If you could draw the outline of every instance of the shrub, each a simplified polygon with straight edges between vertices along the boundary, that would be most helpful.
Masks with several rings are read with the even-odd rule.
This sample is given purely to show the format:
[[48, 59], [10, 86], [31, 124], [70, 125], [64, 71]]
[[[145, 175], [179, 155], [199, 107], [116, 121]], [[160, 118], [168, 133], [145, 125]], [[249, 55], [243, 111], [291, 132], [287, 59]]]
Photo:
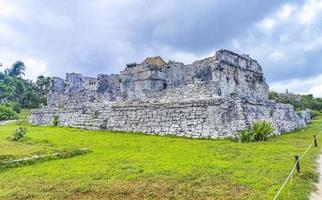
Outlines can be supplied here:
[[251, 126], [250, 132], [252, 132], [253, 136], [253, 140], [256, 141], [266, 141], [269, 134], [270, 135], [275, 129], [273, 127], [272, 123], [267, 121], [261, 120], [263, 121], [256, 121], [252, 123], [252, 128]]
[[241, 130], [237, 132], [239, 137], [239, 141], [242, 143], [247, 143], [252, 141], [253, 139], [253, 132], [252, 132], [248, 129], [244, 129], [246, 130]]
[[18, 127], [20, 128], [16, 129], [15, 133], [12, 138], [12, 140], [17, 141], [22, 140], [20, 139], [24, 138], [27, 133], [27, 129], [24, 127]]
[[311, 118], [314, 119], [321, 115], [322, 114], [318, 111], [312, 111], [311, 114]]
[[12, 109], [17, 113], [20, 113], [21, 109], [21, 108], [20, 104], [14, 101], [6, 101], [1, 105], [3, 105]]
[[17, 113], [11, 108], [4, 105], [0, 105], [0, 120], [6, 120], [17, 119], [18, 117]]
[[54, 126], [58, 126], [59, 122], [59, 116], [55, 115], [53, 120], [53, 124]]
[[257, 121], [253, 122], [251, 127], [247, 129], [241, 130], [237, 132], [238, 136], [240, 142], [245, 143], [251, 142], [254, 141], [254, 142], [261, 141], [266, 141], [268, 136], [275, 130], [273, 127], [272, 123], [267, 121], [261, 120], [263, 121]]

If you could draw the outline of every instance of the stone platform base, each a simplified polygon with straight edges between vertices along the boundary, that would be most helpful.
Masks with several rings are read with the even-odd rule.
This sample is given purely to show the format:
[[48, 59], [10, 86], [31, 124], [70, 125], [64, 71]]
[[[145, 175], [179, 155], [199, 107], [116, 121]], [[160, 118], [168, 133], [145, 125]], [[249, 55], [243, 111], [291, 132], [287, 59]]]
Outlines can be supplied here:
[[66, 126], [87, 129], [103, 129], [134, 132], [142, 132], [151, 134], [171, 135], [198, 138], [220, 138], [232, 136], [239, 130], [249, 127], [253, 120], [266, 120], [271, 121], [276, 129], [274, 134], [279, 134], [283, 132], [289, 132], [298, 128], [302, 128], [306, 126], [310, 119], [310, 111], [295, 112], [292, 105], [283, 104], [279, 104], [272, 101], [253, 101], [245, 99], [219, 98], [196, 101], [181, 101], [174, 103], [160, 103], [133, 101], [134, 102], [121, 102], [106, 104], [101, 104], [97, 103], [93, 104], [69, 106], [65, 108], [43, 108], [32, 111], [30, 123], [36, 125], [52, 125], [55, 116], [58, 116], [59, 126]]

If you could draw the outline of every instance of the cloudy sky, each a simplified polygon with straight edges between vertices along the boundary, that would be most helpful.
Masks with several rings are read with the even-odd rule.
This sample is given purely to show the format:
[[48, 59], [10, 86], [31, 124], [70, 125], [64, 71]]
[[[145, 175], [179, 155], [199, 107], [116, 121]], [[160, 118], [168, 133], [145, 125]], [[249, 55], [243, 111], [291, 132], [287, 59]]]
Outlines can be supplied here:
[[62, 76], [67, 72], [77, 72], [94, 76], [99, 73], [118, 73], [128, 62], [140, 62], [147, 56], [160, 55], [166, 60], [172, 59], [186, 63], [190, 63], [197, 59], [213, 55], [216, 50], [224, 48], [238, 52], [248, 54], [259, 61], [262, 66], [268, 82], [273, 90], [282, 91], [288, 89], [292, 92], [303, 93], [312, 93], [316, 96], [322, 96], [322, 0], [272, 0], [268, 1], [256, 0], [107, 0], [0, 0], [0, 61], [4, 66], [0, 70], [10, 66], [15, 60], [23, 60], [27, 66], [27, 78], [33, 79], [40, 74]]

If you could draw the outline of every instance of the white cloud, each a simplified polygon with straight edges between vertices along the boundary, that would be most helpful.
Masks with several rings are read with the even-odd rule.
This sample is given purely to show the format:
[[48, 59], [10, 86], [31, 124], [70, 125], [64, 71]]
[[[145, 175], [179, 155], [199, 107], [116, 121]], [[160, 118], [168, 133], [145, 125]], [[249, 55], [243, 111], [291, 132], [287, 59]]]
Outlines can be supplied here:
[[313, 51], [318, 50], [322, 48], [322, 36], [314, 38], [314, 40], [310, 41], [306, 44], [305, 43], [305, 48], [302, 50], [309, 51]]
[[4, 66], [0, 67], [1, 71], [3, 71], [6, 69], [11, 67], [13, 63], [14, 63], [19, 60], [24, 62], [24, 63], [26, 67], [25, 76], [27, 79], [36, 80], [37, 76], [42, 75], [48, 76], [49, 74], [48, 72], [49, 70], [46, 62], [40, 59], [26, 55], [22, 55], [17, 52], [9, 51], [8, 49], [4, 48], [0, 48], [0, 53], [1, 57], [0, 58], [0, 63]]
[[289, 4], [285, 4], [283, 5], [282, 5], [280, 9], [279, 9], [275, 12], [273, 12], [270, 16], [265, 18], [258, 23], [257, 26], [258, 29], [264, 32], [268, 32], [273, 30], [276, 27], [285, 21], [288, 20], [297, 9], [298, 8], [294, 5]]
[[6, 24], [2, 23], [0, 23], [0, 37], [3, 42], [3, 43], [11, 41], [19, 41], [20, 39], [20, 37], [18, 33], [10, 26]]
[[322, 1], [320, 0], [307, 0], [305, 4], [301, 10], [299, 14], [299, 18], [301, 23], [305, 25], [309, 25], [313, 23], [316, 19], [317, 20], [319, 15], [321, 15], [322, 7]]
[[3, 69], [8, 68], [16, 61], [20, 59], [21, 58], [18, 54], [14, 52], [9, 50], [9, 49], [2, 47], [0, 47], [0, 62], [3, 66], [2, 67]]
[[26, 70], [25, 75], [27, 79], [36, 80], [36, 78], [40, 75], [48, 76], [49, 75], [48, 70], [47, 64], [44, 61], [33, 58], [27, 58], [23, 60], [26, 66]]
[[266, 32], [272, 30], [273, 28], [276, 24], [276, 20], [271, 18], [265, 18], [265, 19], [258, 23], [258, 25], [257, 25], [259, 29]]
[[311, 88], [308, 92], [310, 94], [314, 94], [314, 96], [318, 97], [322, 97], [322, 83], [321, 81], [320, 85], [317, 85]]
[[297, 7], [293, 5], [288, 4], [284, 4], [286, 5], [282, 6], [281, 10], [278, 11], [277, 14], [276, 13], [278, 19], [286, 20], [287, 19], [292, 15], [295, 10], [296, 12]]
[[280, 61], [284, 56], [284, 53], [276, 51], [275, 51], [273, 52], [269, 55], [269, 57], [270, 59], [276, 62]]
[[[172, 59], [186, 63], [190, 63], [197, 59], [213, 54], [215, 49], [225, 48], [233, 50], [239, 53], [246, 53], [258, 60], [263, 68], [268, 81], [286, 80], [294, 78], [308, 77], [322, 73], [319, 57], [322, 52], [322, 26], [319, 8], [321, 0], [287, 1], [274, 0], [269, 1], [251, 1], [247, 4], [233, 0], [211, 0], [186, 2], [182, 0], [144, 0], [140, 1], [130, 0], [101, 0], [85, 1], [73, 0], [57, 2], [49, 0], [0, 0], [0, 61], [7, 67], [17, 60], [25, 61], [29, 58], [29, 66], [44, 66], [40, 69], [47, 69], [51, 75], [62, 76], [67, 72], [76, 72], [92, 75], [99, 73], [117, 73], [129, 62], [141, 62], [146, 56], [161, 55], [165, 60]], [[311, 22], [311, 26], [303, 26], [300, 20], [300, 12], [304, 18]], [[30, 67], [28, 77], [35, 77], [37, 73], [36, 67]], [[306, 16], [310, 11], [315, 13], [310, 17]]]
[[287, 88], [290, 92], [304, 94], [312, 94], [316, 97], [322, 97], [322, 74], [320, 74], [320, 75], [314, 78], [304, 79], [294, 79], [285, 81], [275, 82], [270, 85], [270, 89], [274, 91], [281, 92], [285, 92]]
[[185, 64], [189, 64], [201, 58], [196, 56], [196, 55], [190, 53], [178, 52], [180, 53], [176, 53], [172, 55], [171, 55], [169, 59], [172, 60], [173, 60], [185, 63]]
[[11, 18], [21, 18], [21, 19], [26, 17], [27, 13], [22, 4], [24, 2], [20, 1], [4, 0], [0, 0], [0, 17]]
[[[308, 79], [322, 73], [322, 36], [322, 8], [320, 8], [322, 4], [322, 0], [305, 0], [302, 2], [295, 2], [283, 4], [278, 7], [270, 14], [266, 16], [253, 27], [249, 29], [248, 33], [242, 36], [233, 39], [229, 47], [238, 51], [247, 53], [259, 61], [262, 66], [268, 81], [271, 82], [294, 79]], [[313, 13], [311, 17], [308, 16], [311, 11]], [[302, 23], [304, 18], [307, 24]], [[301, 16], [304, 17], [301, 22]]]

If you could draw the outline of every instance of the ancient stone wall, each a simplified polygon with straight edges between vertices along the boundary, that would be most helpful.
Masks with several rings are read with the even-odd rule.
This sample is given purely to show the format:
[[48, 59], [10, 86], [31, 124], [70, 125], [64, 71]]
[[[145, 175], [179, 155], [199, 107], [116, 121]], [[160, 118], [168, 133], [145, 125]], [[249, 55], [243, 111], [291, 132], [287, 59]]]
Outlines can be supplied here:
[[215, 56], [216, 58], [216, 60], [220, 60], [223, 63], [234, 66], [236, 67], [245, 69], [259, 73], [262, 73], [262, 69], [258, 62], [247, 55], [240, 55], [228, 50], [220, 50], [218, 51], [217, 51]]
[[143, 63], [134, 67], [128, 67], [121, 72], [122, 90], [123, 94], [126, 99], [140, 99], [145, 97], [149, 93], [160, 91], [164, 90], [166, 86], [165, 79], [166, 74], [162, 71], [160, 66]]
[[[102, 99], [103, 101], [136, 100], [144, 100], [149, 101], [149, 97], [158, 96], [153, 93], [163, 94], [167, 94], [174, 91], [173, 95], [181, 92], [175, 92], [180, 90], [187, 95], [187, 91], [191, 91], [192, 85], [197, 85], [196, 88], [200, 85], [208, 85], [213, 87], [207, 89], [206, 96], [217, 97], [226, 97], [235, 96], [259, 99], [267, 99], [269, 90], [262, 73], [260, 65], [254, 60], [247, 56], [241, 55], [225, 50], [221, 50], [216, 52], [215, 56], [200, 60], [188, 65], [173, 61], [165, 62], [159, 57], [148, 58], [140, 64], [133, 63], [128, 65], [120, 74], [112, 75], [99, 74], [96, 78], [82, 76], [81, 74], [71, 73], [67, 73], [65, 81], [59, 78], [55, 78], [51, 81], [53, 86], [49, 98], [49, 104], [63, 106], [67, 104], [75, 102], [73, 93], [80, 93], [80, 96], [84, 96], [84, 92], [88, 96], [93, 95], [91, 99]], [[205, 90], [194, 90], [195, 100], [201, 97], [205, 96]], [[190, 94], [188, 99], [194, 99]]]
[[121, 86], [122, 88], [122, 81], [120, 77], [120, 75], [116, 74], [109, 75], [99, 74], [97, 80], [97, 93], [104, 97], [103, 99], [106, 101], [115, 101], [120, 98], [122, 97]]
[[54, 116], [58, 116], [60, 125], [88, 129], [103, 129], [123, 131], [135, 131], [153, 134], [166, 134], [198, 138], [220, 138], [234, 135], [237, 130], [241, 130], [249, 126], [252, 121], [261, 119], [271, 121], [276, 129], [275, 134], [305, 127], [309, 119], [309, 112], [304, 111], [299, 113], [295, 113], [291, 105], [277, 104], [271, 101], [250, 101], [245, 99], [223, 98], [206, 100], [165, 103], [132, 102], [124, 103], [113, 103], [109, 105], [102, 105], [93, 103], [86, 106], [63, 108], [44, 108], [40, 110], [33, 110], [32, 114], [31, 123], [36, 124], [45, 125], [52, 124]]
[[71, 73], [67, 75], [65, 80], [55, 77], [52, 82], [51, 92], [48, 96], [48, 106], [37, 110], [33, 110], [30, 123], [41, 125], [51, 125], [55, 116], [59, 117], [59, 125], [90, 129], [103, 129], [127, 131], [135, 131], [153, 134], [167, 134], [190, 137], [203, 138], [209, 137], [214, 138], [233, 136], [238, 131], [250, 126], [254, 120], [264, 120], [271, 121], [276, 129], [275, 134], [286, 132], [307, 126], [311, 113], [307, 111], [296, 113], [291, 105], [281, 104], [268, 100], [269, 88], [265, 81], [261, 67], [257, 61], [246, 55], [239, 55], [227, 50], [220, 50], [212, 57], [196, 61], [189, 65], [173, 61], [164, 62], [161, 57], [152, 57], [139, 64], [134, 63], [128, 64], [124, 70], [119, 74], [106, 75], [102, 74], [96, 78], [86, 77], [79, 74]]

